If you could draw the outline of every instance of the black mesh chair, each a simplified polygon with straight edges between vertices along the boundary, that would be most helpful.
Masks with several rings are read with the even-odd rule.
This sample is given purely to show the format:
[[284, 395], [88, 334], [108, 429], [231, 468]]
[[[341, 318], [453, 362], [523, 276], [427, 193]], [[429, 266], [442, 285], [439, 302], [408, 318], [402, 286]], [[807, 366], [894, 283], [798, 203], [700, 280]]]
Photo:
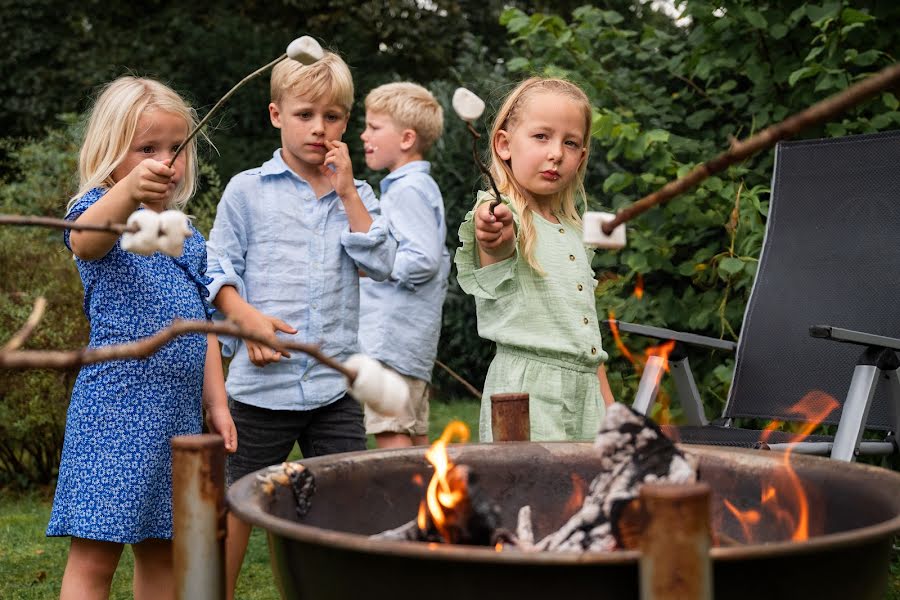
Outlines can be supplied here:
[[[671, 376], [688, 425], [678, 428], [677, 435], [682, 442], [753, 447], [759, 443], [761, 431], [732, 427], [736, 418], [803, 421], [791, 408], [810, 393], [831, 396], [841, 404], [822, 423], [838, 426], [835, 436], [811, 436], [792, 446], [793, 451], [827, 455], [840, 460], [853, 460], [857, 454], [890, 454], [897, 450], [893, 434], [900, 429], [900, 364], [896, 353], [900, 348], [900, 159], [900, 131], [777, 144], [768, 222], [756, 278], [747, 306], [738, 343], [657, 328], [618, 322], [619, 331], [677, 342], [670, 358]], [[685, 351], [689, 345], [737, 352], [734, 373], [724, 414], [710, 425], [706, 420]], [[644, 370], [633, 406], [648, 415], [656, 397], [662, 361], [651, 358]], [[793, 435], [773, 432], [767, 439], [768, 447], [783, 448]], [[865, 429], [880, 432], [879, 440], [861, 442]]]

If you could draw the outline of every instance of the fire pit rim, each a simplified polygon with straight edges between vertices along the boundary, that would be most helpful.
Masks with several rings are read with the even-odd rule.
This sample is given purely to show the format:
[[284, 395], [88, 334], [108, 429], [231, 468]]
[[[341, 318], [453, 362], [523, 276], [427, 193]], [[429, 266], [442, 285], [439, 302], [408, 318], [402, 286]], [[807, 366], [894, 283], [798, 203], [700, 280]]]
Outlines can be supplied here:
[[[262, 527], [268, 532], [303, 542], [325, 543], [340, 549], [423, 559], [486, 563], [587, 564], [615, 564], [632, 563], [641, 556], [638, 550], [619, 550], [612, 552], [557, 553], [551, 552], [530, 553], [515, 551], [499, 552], [492, 548], [474, 546], [371, 539], [368, 535], [325, 529], [274, 516], [264, 510], [254, 489], [258, 484], [255, 471], [235, 482], [227, 492], [227, 508], [246, 522]], [[712, 548], [710, 554], [713, 559], [724, 561], [777, 557], [783, 555], [818, 551], [838, 546], [864, 544], [900, 531], [900, 514], [888, 520], [844, 532], [821, 535], [802, 542], [786, 541]], [[331, 465], [337, 461], [350, 460], [378, 460], [387, 455], [407, 455], [424, 458], [425, 446], [410, 448], [358, 451], [295, 461], [313, 469], [318, 465]], [[677, 444], [687, 454], [716, 456], [722, 453], [737, 455], [740, 460], [752, 464], [770, 464], [774, 458], [782, 456], [780, 452], [711, 446]], [[827, 458], [804, 455], [792, 455], [791, 460], [794, 465], [830, 463], [834, 465], [859, 471], [869, 471], [873, 476], [895, 480], [900, 487], [900, 473], [886, 469], [858, 463], [837, 462]], [[592, 446], [592, 442], [507, 442], [500, 444], [454, 444], [447, 447], [452, 458], [467, 450], [482, 447], [539, 445], [548, 449], [565, 447]]]

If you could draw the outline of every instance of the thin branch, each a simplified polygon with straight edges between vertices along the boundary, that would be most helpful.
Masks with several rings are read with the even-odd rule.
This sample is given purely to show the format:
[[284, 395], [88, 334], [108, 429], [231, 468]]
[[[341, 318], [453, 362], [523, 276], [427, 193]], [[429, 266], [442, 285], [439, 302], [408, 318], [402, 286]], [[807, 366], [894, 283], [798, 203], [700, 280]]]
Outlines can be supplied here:
[[230, 89], [213, 107], [188, 135], [184, 142], [180, 144], [172, 158], [168, 164], [171, 167], [181, 152], [196, 135], [209, 120], [214, 113], [242, 86], [247, 82], [280, 62], [289, 56], [285, 53], [274, 60], [258, 69], [245, 77]]
[[95, 231], [122, 234], [127, 232], [132, 234], [140, 230], [137, 225], [129, 225], [113, 223], [109, 222], [105, 224], [83, 224], [63, 219], [35, 216], [5, 215], [0, 214], [0, 225], [37, 226], [58, 229], [63, 229], [87, 231]]
[[46, 351], [30, 350], [0, 351], [0, 369], [27, 369], [32, 368], [65, 369], [101, 362], [114, 360], [147, 358], [168, 342], [179, 336], [194, 333], [209, 333], [234, 336], [264, 344], [286, 355], [288, 350], [297, 350], [309, 355], [322, 363], [343, 374], [352, 384], [357, 374], [333, 358], [322, 353], [317, 345], [286, 341], [277, 338], [251, 333], [230, 322], [217, 322], [194, 320], [175, 320], [167, 327], [150, 336], [129, 343], [92, 348], [85, 348], [69, 351]]
[[840, 92], [827, 98], [784, 120], [763, 130], [744, 141], [733, 141], [730, 148], [709, 161], [695, 167], [685, 176], [669, 183], [659, 189], [617, 212], [615, 218], [602, 224], [602, 231], [609, 236], [615, 228], [657, 205], [667, 201], [696, 186], [710, 176], [765, 149], [772, 147], [779, 141], [792, 136], [805, 129], [825, 122], [881, 92], [900, 84], [900, 63], [896, 63]]
[[435, 363], [463, 385], [473, 396], [480, 400], [482, 399], [482, 393], [464, 378], [455, 372], [448, 366], [439, 360], [435, 360]]
[[24, 343], [39, 323], [43, 316], [46, 308], [47, 303], [45, 297], [38, 297], [35, 301], [32, 311], [26, 322], [0, 350], [0, 352], [8, 352], [18, 350]]

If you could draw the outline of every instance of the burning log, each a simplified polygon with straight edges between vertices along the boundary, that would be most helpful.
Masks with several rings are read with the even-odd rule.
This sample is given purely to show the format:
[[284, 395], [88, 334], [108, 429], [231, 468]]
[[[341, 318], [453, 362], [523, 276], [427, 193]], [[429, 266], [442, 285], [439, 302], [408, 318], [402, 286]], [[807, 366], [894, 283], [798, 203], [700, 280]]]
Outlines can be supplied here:
[[273, 465], [257, 475], [257, 479], [260, 483], [263, 493], [269, 497], [273, 497], [277, 486], [290, 487], [296, 503], [296, 515], [301, 518], [307, 514], [311, 506], [312, 498], [316, 491], [315, 478], [312, 473], [301, 464], [294, 462], [285, 462], [279, 465]]
[[[599, 452], [598, 461], [600, 472], [592, 482], [581, 509], [558, 530], [534, 544], [531, 551], [610, 551], [620, 547], [629, 548], [635, 547], [643, 527], [643, 512], [639, 503], [639, 489], [642, 483], [692, 483], [696, 481], [696, 467], [692, 459], [679, 450], [662, 432], [655, 423], [625, 405], [617, 403], [607, 408], [606, 420], [597, 437], [594, 446]], [[520, 511], [518, 531], [528, 531], [529, 511]]]

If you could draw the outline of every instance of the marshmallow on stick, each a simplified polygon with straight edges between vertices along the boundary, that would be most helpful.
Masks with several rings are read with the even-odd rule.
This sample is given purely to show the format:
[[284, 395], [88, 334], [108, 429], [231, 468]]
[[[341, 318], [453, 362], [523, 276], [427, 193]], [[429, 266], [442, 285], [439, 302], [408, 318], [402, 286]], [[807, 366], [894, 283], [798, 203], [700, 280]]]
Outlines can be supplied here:
[[160, 226], [159, 214], [151, 210], [144, 209], [136, 211], [129, 216], [126, 222], [127, 226], [137, 225], [138, 229], [136, 232], [126, 232], [122, 235], [121, 244], [121, 249], [137, 254], [148, 256], [157, 251]]
[[321, 46], [314, 38], [304, 35], [292, 41], [288, 46], [286, 52], [287, 56], [305, 65], [310, 65], [324, 57], [324, 52]]
[[465, 121], [471, 122], [480, 118], [484, 111], [485, 107], [484, 101], [478, 96], [466, 88], [460, 87], [455, 90], [452, 99], [452, 106], [459, 117]]
[[186, 215], [180, 211], [176, 210], [167, 210], [160, 213], [159, 218], [160, 225], [159, 230], [159, 236], [157, 240], [158, 249], [163, 253], [176, 258], [182, 256], [184, 249], [184, 242], [193, 235]]
[[613, 249], [620, 249], [625, 247], [626, 243], [626, 232], [624, 223], [615, 227], [612, 232], [608, 235], [602, 229], [603, 224], [612, 221], [615, 217], [613, 213], [599, 212], [585, 212], [583, 219], [583, 242], [588, 245], [600, 248]]
[[386, 416], [400, 416], [409, 405], [409, 389], [407, 384], [400, 375], [393, 371], [384, 367], [380, 362], [364, 354], [354, 354], [343, 365], [349, 369], [356, 372], [356, 376], [351, 385], [350, 394], [360, 402], [379, 414]]

